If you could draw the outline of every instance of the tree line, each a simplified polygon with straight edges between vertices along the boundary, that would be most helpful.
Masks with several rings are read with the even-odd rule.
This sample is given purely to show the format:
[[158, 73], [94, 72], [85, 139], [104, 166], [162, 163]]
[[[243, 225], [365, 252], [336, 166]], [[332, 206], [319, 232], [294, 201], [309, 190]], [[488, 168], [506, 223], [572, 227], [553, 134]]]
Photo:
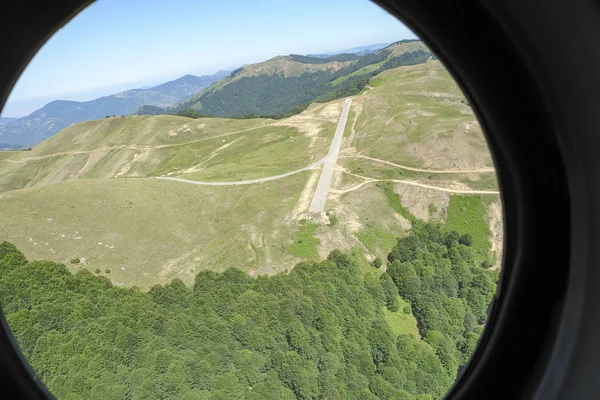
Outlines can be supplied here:
[[[388, 257], [388, 272], [365, 273], [359, 254], [333, 251], [325, 261], [299, 263], [290, 272], [254, 277], [233, 268], [221, 273], [201, 271], [192, 288], [177, 279], [164, 286], [156, 285], [148, 291], [113, 286], [107, 278], [96, 276], [84, 269], [72, 275], [63, 265], [47, 261], [28, 261], [11, 243], [0, 243], [0, 303], [22, 351], [44, 383], [60, 399], [400, 399], [421, 400], [441, 398], [453, 382], [461, 365], [467, 362], [480, 335], [497, 276], [477, 265], [466, 237], [431, 224], [416, 224], [409, 236], [401, 238]], [[394, 312], [413, 312], [417, 320], [421, 337], [394, 334], [382, 314], [385, 307]], [[409, 309], [398, 311], [399, 294], [410, 303]]]

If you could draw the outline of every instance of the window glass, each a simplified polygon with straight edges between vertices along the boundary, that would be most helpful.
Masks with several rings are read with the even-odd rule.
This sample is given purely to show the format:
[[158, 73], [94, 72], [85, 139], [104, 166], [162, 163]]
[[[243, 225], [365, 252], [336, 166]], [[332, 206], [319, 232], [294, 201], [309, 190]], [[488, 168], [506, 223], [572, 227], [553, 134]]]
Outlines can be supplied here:
[[22, 352], [49, 390], [59, 399], [441, 399], [472, 355], [486, 322], [488, 308], [496, 289], [502, 258], [502, 209], [492, 157], [471, 105], [437, 57], [409, 29], [369, 1], [238, 2], [164, 2], [100, 0], [81, 13], [45, 45], [21, 77], [2, 112], [0, 128], [0, 304]]

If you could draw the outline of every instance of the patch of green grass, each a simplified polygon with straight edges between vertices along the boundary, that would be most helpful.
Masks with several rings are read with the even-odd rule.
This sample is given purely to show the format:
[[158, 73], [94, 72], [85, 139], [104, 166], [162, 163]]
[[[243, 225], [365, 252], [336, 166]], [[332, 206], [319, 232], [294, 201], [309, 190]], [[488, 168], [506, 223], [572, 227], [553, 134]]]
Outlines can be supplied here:
[[316, 233], [317, 225], [309, 223], [304, 223], [299, 228], [294, 238], [294, 242], [288, 246], [290, 253], [297, 257], [306, 259], [315, 260], [319, 257], [317, 249], [317, 245], [320, 244], [320, 239], [313, 236]]
[[461, 179], [466, 185], [475, 190], [498, 190], [498, 183], [496, 175], [494, 172], [489, 173], [485, 173], [477, 174], [476, 177], [469, 177], [465, 179]]
[[378, 182], [377, 185], [379, 187], [383, 190], [389, 205], [391, 207], [403, 217], [412, 223], [416, 222], [416, 217], [411, 214], [401, 203], [399, 195], [395, 192], [392, 185], [388, 182]]
[[73, 264], [78, 264], [82, 261], [78, 258], [74, 258], [70, 260], [70, 263]]
[[347, 121], [344, 132], [343, 137], [348, 137], [351, 135], [352, 131], [352, 127], [353, 121], [355, 117], [355, 112], [351, 107], [348, 116]]
[[29, 152], [23, 151], [0, 151], [0, 161], [3, 160], [7, 160], [17, 158], [17, 157], [29, 154]]
[[408, 334], [418, 337], [419, 335], [416, 318], [411, 314], [404, 313], [404, 309], [408, 304], [405, 300], [400, 297], [400, 306], [398, 311], [394, 312], [389, 311], [386, 307], [381, 308], [385, 319], [390, 326], [393, 333], [397, 336]]
[[178, 176], [189, 179], [207, 181], [230, 181], [251, 179], [282, 174], [296, 170], [307, 166], [326, 155], [335, 130], [335, 123], [326, 123], [315, 141], [294, 127], [282, 126], [271, 126], [240, 136], [228, 147], [221, 150], [214, 156], [201, 165], [201, 169], [196, 172], [186, 173]]
[[450, 231], [454, 230], [461, 234], [470, 234], [472, 238], [472, 246], [481, 261], [488, 260], [490, 245], [489, 240], [490, 230], [486, 218], [485, 206], [480, 196], [474, 195], [451, 195], [449, 203], [446, 222], [444, 226], [445, 230]]
[[374, 87], [378, 87], [382, 86], [385, 82], [385, 80], [383, 77], [379, 76], [374, 76], [376, 77], [371, 78], [369, 84], [370, 86]]
[[437, 207], [432, 203], [431, 202], [428, 206], [428, 212], [430, 217], [437, 212]]
[[367, 223], [361, 230], [355, 233], [356, 236], [359, 240], [367, 249], [370, 253], [374, 254], [378, 250], [383, 254], [389, 253], [397, 241], [397, 236], [393, 233], [385, 229], [383, 229], [371, 223]]
[[354, 246], [346, 254], [356, 263], [363, 274], [375, 274], [378, 278], [383, 271], [380, 269], [375, 269], [367, 259], [365, 256], [365, 252], [363, 246]]
[[327, 215], [329, 218], [329, 222], [328, 226], [331, 228], [335, 227], [337, 225], [338, 221], [338, 217], [335, 213], [329, 212], [328, 211]]

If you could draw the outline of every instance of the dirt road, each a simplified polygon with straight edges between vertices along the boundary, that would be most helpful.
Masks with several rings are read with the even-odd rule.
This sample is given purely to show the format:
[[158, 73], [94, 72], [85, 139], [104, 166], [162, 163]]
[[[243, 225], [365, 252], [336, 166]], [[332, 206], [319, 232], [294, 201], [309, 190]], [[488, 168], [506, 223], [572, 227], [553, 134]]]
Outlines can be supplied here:
[[309, 208], [309, 212], [320, 212], [324, 211], [337, 161], [350, 108], [353, 99], [347, 99], [345, 103], [339, 120], [333, 140], [328, 153], [325, 157], [323, 169]]
[[156, 179], [169, 180], [192, 184], [206, 186], [229, 186], [244, 185], [260, 183], [280, 179], [305, 171], [313, 169], [317, 167], [324, 162], [327, 156], [320, 160], [313, 163], [308, 166], [301, 169], [278, 175], [262, 178], [247, 180], [238, 181], [220, 182], [196, 181], [182, 178], [170, 177], [153, 177]]
[[[171, 180], [191, 184], [205, 186], [230, 186], [254, 184], [281, 179], [301, 172], [314, 169], [324, 164], [318, 184], [309, 207], [309, 211], [314, 212], [324, 211], [340, 149], [352, 99], [346, 99], [328, 154], [321, 159], [303, 168], [283, 174], [268, 177], [239, 181], [219, 182], [199, 181], [173, 177], [155, 177], [155, 179]], [[458, 173], [493, 172], [494, 168], [484, 168], [473, 170], [431, 170], [405, 166], [388, 161], [360, 155], [346, 157], [359, 157], [413, 171], [435, 173]], [[408, 180], [384, 180], [393, 182], [416, 186], [450, 193], [463, 194], [499, 194], [499, 191], [473, 190], [464, 190], [439, 187]], [[350, 190], [354, 190], [368, 183], [382, 181], [362, 176], [345, 171], [346, 173], [366, 180]], [[331, 191], [337, 193], [341, 193], [344, 191]]]
[[467, 170], [440, 170], [424, 169], [406, 166], [385, 160], [375, 158], [363, 155], [358, 154], [356, 155], [340, 156], [340, 158], [361, 158], [397, 167], [403, 169], [418, 172], [433, 173], [437, 174], [458, 173], [476, 173], [495, 172], [495, 169], [492, 167], [486, 167], [477, 169]]
[[358, 185], [351, 190], [359, 189], [358, 188], [367, 183], [376, 182], [391, 182], [398, 183], [415, 186], [449, 193], [462, 194], [492, 194], [496, 195], [500, 193], [499, 191], [483, 190], [472, 190], [454, 189], [435, 186], [420, 183], [415, 181], [407, 180], [383, 179], [376, 179], [363, 176], [346, 171], [343, 172], [345, 173], [365, 180], [366, 182]]

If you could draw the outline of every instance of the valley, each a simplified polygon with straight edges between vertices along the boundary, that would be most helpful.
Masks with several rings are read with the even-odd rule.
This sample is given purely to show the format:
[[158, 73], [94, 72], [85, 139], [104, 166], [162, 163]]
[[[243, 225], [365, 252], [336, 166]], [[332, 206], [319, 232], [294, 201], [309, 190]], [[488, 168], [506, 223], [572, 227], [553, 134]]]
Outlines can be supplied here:
[[0, 124], [0, 149], [2, 144], [19, 147], [36, 145], [74, 123], [103, 118], [127, 115], [134, 112], [143, 105], [147, 105], [167, 107], [177, 104], [193, 95], [198, 91], [227, 75], [229, 71], [220, 71], [212, 75], [200, 76], [186, 75], [178, 79], [144, 89], [133, 89], [92, 100], [82, 102], [78, 101], [58, 100], [52, 102], [26, 116], [19, 118], [3, 118]]
[[[452, 196], [475, 196], [494, 209], [500, 206], [493, 167], [481, 130], [455, 84], [436, 60], [422, 64], [387, 70], [372, 79], [373, 84], [356, 96], [312, 105], [299, 114], [279, 120], [265, 119], [189, 118], [169, 115], [117, 117], [75, 124], [28, 151], [0, 152], [0, 234], [18, 246], [29, 258], [43, 258], [65, 263], [73, 272], [83, 268], [109, 277], [114, 284], [146, 288], [178, 278], [190, 284], [199, 269], [222, 271], [233, 266], [253, 274], [276, 273], [303, 259], [295, 249], [298, 233], [310, 226], [312, 240], [308, 254], [324, 258], [333, 249], [361, 248], [369, 260], [386, 255], [395, 242], [393, 238], [409, 230], [412, 222], [392, 207], [382, 184], [389, 185], [409, 214], [426, 221], [444, 222]], [[501, 232], [497, 233], [489, 246], [500, 248]], [[75, 257], [83, 262], [69, 264]]]
[[387, 46], [361, 47], [354, 53], [279, 56], [235, 70], [173, 105], [142, 104], [134, 114], [92, 119], [72, 124], [27, 150], [0, 151], [0, 303], [22, 351], [42, 381], [58, 399], [394, 399], [421, 400], [442, 398], [469, 360], [484, 329], [502, 266], [503, 225], [501, 200], [493, 162], [481, 128], [467, 100], [439, 60], [418, 40], [406, 39]]

